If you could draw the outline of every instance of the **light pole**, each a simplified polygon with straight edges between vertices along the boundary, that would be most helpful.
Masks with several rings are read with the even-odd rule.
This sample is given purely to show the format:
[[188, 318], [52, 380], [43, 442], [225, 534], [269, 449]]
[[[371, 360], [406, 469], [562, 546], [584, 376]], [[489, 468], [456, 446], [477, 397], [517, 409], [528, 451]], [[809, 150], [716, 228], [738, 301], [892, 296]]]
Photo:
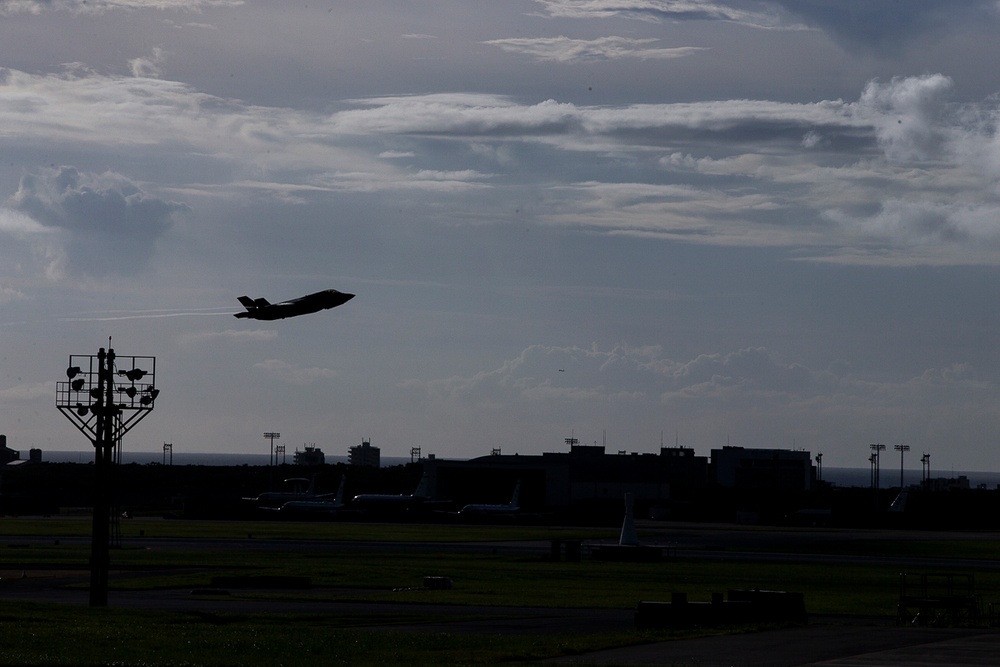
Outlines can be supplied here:
[[880, 467], [879, 462], [880, 456], [880, 452], [886, 450], [886, 445], [878, 443], [874, 444], [870, 444], [870, 448], [873, 453], [871, 460], [873, 464], [873, 482], [874, 488], [878, 491], [880, 484]]
[[274, 440], [281, 437], [280, 433], [276, 432], [264, 432], [263, 437], [270, 440], [270, 448], [269, 465], [273, 465], [274, 451]]
[[910, 446], [902, 444], [894, 445], [895, 450], [900, 452], [900, 489], [903, 489], [904, 482], [903, 461], [905, 452], [910, 450]]
[[273, 472], [274, 450], [274, 440], [281, 437], [280, 433], [276, 432], [264, 432], [263, 437], [270, 440], [269, 471], [269, 479], [268, 490], [273, 491]]
[[[66, 373], [68, 380], [56, 383], [56, 406], [83, 433], [89, 437], [95, 449], [95, 481], [91, 553], [90, 606], [107, 606], [110, 524], [118, 519], [111, 513], [111, 489], [116, 448], [120, 448], [122, 437], [152, 410], [159, 391], [155, 386], [155, 356], [116, 356], [109, 337], [109, 349], [100, 348], [97, 355], [71, 355]], [[118, 387], [115, 383], [116, 376], [124, 379]]]
[[818, 472], [818, 479], [822, 482], [822, 460], [823, 456], [821, 451], [815, 456], [815, 460], [817, 464]]
[[930, 454], [924, 453], [921, 458], [922, 468], [922, 480], [925, 486], [926, 486], [930, 479]]

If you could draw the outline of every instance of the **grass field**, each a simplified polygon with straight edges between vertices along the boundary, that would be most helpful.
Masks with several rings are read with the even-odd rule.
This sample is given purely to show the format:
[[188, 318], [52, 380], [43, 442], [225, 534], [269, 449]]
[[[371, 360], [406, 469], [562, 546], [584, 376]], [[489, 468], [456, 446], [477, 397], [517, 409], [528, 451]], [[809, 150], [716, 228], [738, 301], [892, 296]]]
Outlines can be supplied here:
[[[224, 575], [273, 575], [307, 577], [314, 587], [301, 591], [232, 591], [233, 596], [381, 603], [398, 602], [446, 605], [485, 605], [502, 617], [506, 606], [633, 609], [639, 600], [669, 599], [671, 592], [684, 591], [691, 600], [708, 600], [713, 592], [736, 588], [762, 588], [803, 592], [810, 614], [850, 614], [892, 617], [898, 592], [899, 558], [922, 557], [993, 559], [1000, 545], [992, 536], [903, 539], [894, 534], [802, 544], [801, 551], [876, 559], [859, 562], [759, 562], [674, 558], [657, 563], [616, 563], [584, 558], [578, 562], [550, 561], [537, 555], [486, 549], [466, 553], [445, 548], [452, 543], [501, 543], [563, 539], [613, 539], [617, 531], [575, 528], [337, 524], [246, 523], [133, 520], [122, 523], [123, 546], [112, 550], [112, 590], [197, 589]], [[424, 613], [417, 604], [395, 617], [368, 618], [354, 614], [221, 614], [150, 611], [5, 601], [0, 606], [5, 635], [0, 653], [0, 665], [80, 664], [156, 665], [479, 664], [515, 663], [676, 636], [670, 633], [592, 633], [584, 635], [531, 636], [392, 631], [393, 624], [411, 626], [449, 619]], [[89, 553], [88, 536], [90, 523], [81, 519], [0, 519], [0, 573], [33, 577], [60, 570], [86, 570]], [[974, 570], [977, 589], [985, 601], [1000, 600], [1000, 575], [987, 566]], [[198, 548], [196, 540], [233, 540], [235, 545], [271, 541], [273, 549]], [[414, 591], [428, 575], [448, 576], [455, 582], [451, 590]], [[787, 533], [774, 540], [785, 552], [797, 550]], [[401, 552], [378, 549], [378, 543], [404, 543]], [[130, 537], [144, 536], [142, 549], [130, 544]], [[86, 582], [75, 584], [86, 599]], [[361, 629], [374, 623], [391, 629]], [[359, 549], [358, 542], [375, 546]]]

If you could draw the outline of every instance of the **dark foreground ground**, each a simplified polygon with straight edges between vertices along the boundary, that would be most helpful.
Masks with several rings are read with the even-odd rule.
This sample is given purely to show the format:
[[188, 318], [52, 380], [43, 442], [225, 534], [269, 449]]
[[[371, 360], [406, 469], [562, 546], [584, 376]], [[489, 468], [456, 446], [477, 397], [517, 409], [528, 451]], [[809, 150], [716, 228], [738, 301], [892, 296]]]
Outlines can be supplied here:
[[[993, 630], [953, 628], [900, 628], [883, 619], [818, 617], [805, 626], [743, 634], [646, 644], [545, 661], [552, 664], [657, 665], [712, 667], [786, 667], [816, 665], [833, 667], [918, 665], [924, 667], [1000, 665], [1000, 634]], [[110, 592], [108, 605], [119, 608], [224, 612], [335, 613], [392, 619], [418, 609], [421, 613], [463, 616], [474, 620], [402, 626], [388, 620], [385, 626], [371, 625], [367, 629], [435, 633], [535, 634], [628, 631], [634, 626], [631, 611], [528, 608], [458, 607], [429, 608], [425, 605], [322, 602], [238, 601], [206, 596], [187, 590], [161, 590], [145, 592]], [[78, 577], [85, 577], [85, 573], [67, 573], [62, 577], [28, 578], [4, 581], [0, 587], [0, 598], [86, 605], [86, 592], [61, 590], [54, 586]]]
[[[1000, 634], [995, 629], [898, 627], [888, 618], [814, 616], [806, 626], [724, 636], [646, 644], [547, 661], [556, 664], [792, 667], [808, 665], [851, 666], [912, 665], [927, 667], [1000, 665]], [[629, 610], [452, 606], [438, 608], [424, 604], [342, 602], [299, 598], [291, 600], [228, 598], [225, 592], [170, 589], [138, 592], [110, 591], [109, 606], [119, 608], [247, 613], [264, 612], [316, 614], [321, 613], [353, 614], [374, 620], [367, 629], [424, 633], [486, 633], [498, 635], [632, 631], [634, 614]], [[88, 580], [86, 571], [0, 572], [0, 599], [87, 605], [87, 591], [64, 589], [66, 583]], [[400, 627], [399, 615], [419, 613], [432, 617], [448, 617], [454, 620]], [[516, 548], [544, 551], [550, 545], [523, 543]], [[689, 539], [718, 541], [719, 535], [713, 533]], [[222, 548], [208, 540], [205, 548]], [[766, 540], [766, 535], [754, 533], [755, 539]], [[377, 620], [381, 616], [387, 619], [383, 626]]]

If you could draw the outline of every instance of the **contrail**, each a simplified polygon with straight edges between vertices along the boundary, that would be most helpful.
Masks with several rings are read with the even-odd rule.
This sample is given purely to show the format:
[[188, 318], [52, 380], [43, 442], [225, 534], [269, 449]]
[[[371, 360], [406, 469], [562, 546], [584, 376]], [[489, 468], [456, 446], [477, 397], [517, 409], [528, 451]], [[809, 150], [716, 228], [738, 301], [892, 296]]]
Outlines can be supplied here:
[[89, 322], [168, 318], [191, 316], [218, 316], [232, 313], [232, 307], [217, 307], [209, 308], [178, 311], [167, 309], [128, 311], [111, 311], [105, 315], [86, 315], [56, 318], [56, 321], [65, 322]]

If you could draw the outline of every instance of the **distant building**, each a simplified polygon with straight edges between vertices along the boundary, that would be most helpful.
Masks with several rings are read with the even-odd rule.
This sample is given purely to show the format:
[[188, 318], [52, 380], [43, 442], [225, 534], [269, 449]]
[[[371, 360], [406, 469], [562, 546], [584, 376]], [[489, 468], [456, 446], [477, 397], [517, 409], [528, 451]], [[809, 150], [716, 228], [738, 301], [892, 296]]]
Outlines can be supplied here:
[[721, 449], [711, 449], [711, 463], [715, 481], [720, 487], [742, 490], [804, 491], [812, 489], [815, 478], [810, 452], [775, 449], [746, 449], [742, 447], [726, 446]]
[[352, 466], [363, 467], [369, 467], [380, 468], [380, 448], [371, 446], [370, 440], [363, 440], [361, 445], [356, 446], [349, 448], [348, 464]]
[[12, 449], [8, 448], [6, 435], [0, 434], [0, 465], [5, 465], [20, 459], [20, 452]]
[[295, 465], [306, 466], [319, 466], [325, 464], [325, 455], [319, 448], [314, 445], [306, 445], [304, 451], [296, 450], [293, 457], [293, 461]]
[[924, 482], [924, 489], [931, 491], [937, 491], [970, 490], [970, 482], [967, 476], [961, 475], [956, 478], [938, 478], [926, 479]]
[[638, 505], [644, 508], [669, 503], [676, 492], [704, 488], [708, 481], [706, 457], [698, 457], [690, 448], [662, 448], [659, 454], [622, 452], [607, 455], [604, 445], [583, 446], [567, 441], [571, 451], [528, 455], [493, 454], [465, 461], [427, 460], [423, 462], [433, 481], [432, 495], [462, 503], [485, 502], [507, 502], [515, 484], [519, 484], [522, 508], [561, 511], [576, 508], [597, 512], [608, 506], [614, 516], [619, 516], [625, 493], [632, 493]]

